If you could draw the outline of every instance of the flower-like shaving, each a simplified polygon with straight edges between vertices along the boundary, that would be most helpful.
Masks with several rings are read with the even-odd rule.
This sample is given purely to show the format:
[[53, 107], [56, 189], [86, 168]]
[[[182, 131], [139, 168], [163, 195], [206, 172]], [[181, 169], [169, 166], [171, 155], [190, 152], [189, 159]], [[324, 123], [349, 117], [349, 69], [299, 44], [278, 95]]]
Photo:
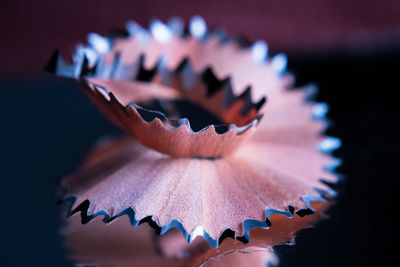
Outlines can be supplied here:
[[[205, 22], [200, 18], [194, 18], [191, 22], [189, 28], [191, 35], [185, 36], [182, 22], [178, 19], [171, 20], [168, 27], [159, 21], [152, 21], [148, 32], [135, 23], [130, 22], [127, 26], [128, 35], [112, 35], [109, 39], [91, 33], [88, 38], [89, 46], [78, 46], [71, 66], [67, 65], [59, 54], [55, 53], [46, 68], [58, 75], [77, 78], [81, 80], [86, 77], [120, 81], [143, 81], [165, 85], [179, 90], [184, 100], [188, 100], [197, 104], [216, 115], [218, 123], [210, 123], [194, 131], [193, 122], [183, 118], [175, 118], [171, 120], [165, 112], [144, 108], [133, 98], [131, 103], [122, 104], [115, 92], [119, 90], [118, 83], [109, 83], [105, 86], [99, 86], [95, 83], [83, 80], [81, 83], [87, 92], [92, 92], [91, 97], [112, 121], [152, 149], [177, 157], [195, 157], [216, 158], [232, 154], [242, 142], [252, 134], [261, 117], [257, 112], [264, 102], [265, 88], [286, 88], [291, 80], [290, 76], [282, 76], [286, 66], [286, 58], [281, 53], [268, 60], [268, 48], [265, 42], [256, 42], [251, 49], [244, 49], [236, 42], [225, 42], [227, 38], [221, 31], [205, 35], [201, 29], [206, 29]], [[250, 95], [248, 75], [264, 79], [251, 79], [251, 86], [255, 88]], [[233, 104], [234, 94], [244, 96]], [[222, 91], [210, 101], [209, 96], [218, 91]], [[206, 89], [198, 86], [202, 82], [207, 85]], [[245, 113], [245, 117], [238, 115], [239, 111]], [[252, 104], [253, 99], [257, 99], [257, 104]], [[177, 79], [177, 71], [181, 74]], [[204, 75], [210, 71], [212, 75]], [[146, 114], [147, 120], [142, 117]]]
[[205, 240], [198, 238], [190, 244], [185, 243], [179, 231], [175, 229], [170, 231], [164, 235], [156, 236], [153, 229], [145, 224], [132, 228], [127, 217], [121, 218], [110, 225], [106, 225], [98, 217], [89, 225], [82, 225], [77, 217], [72, 217], [68, 222], [68, 227], [64, 229], [63, 234], [66, 239], [66, 245], [71, 252], [70, 259], [85, 265], [108, 266], [216, 266], [265, 266], [266, 261], [277, 264], [277, 260], [271, 250], [274, 245], [285, 243], [293, 243], [294, 235], [298, 230], [306, 228], [324, 218], [323, 211], [331, 204], [328, 202], [314, 202], [315, 213], [303, 218], [297, 215], [289, 221], [284, 215], [276, 214], [271, 217], [273, 226], [269, 229], [252, 229], [252, 240], [245, 244], [229, 238], [217, 249], [210, 248]]
[[[195, 73], [192, 69], [188, 60], [184, 60], [176, 70], [170, 71], [157, 64], [158, 72], [154, 72], [151, 82], [135, 82], [104, 80], [93, 78], [81, 79], [80, 83], [89, 97], [109, 119], [134, 137], [147, 147], [172, 156], [181, 157], [217, 158], [232, 154], [239, 147], [242, 142], [250, 137], [262, 116], [257, 112], [264, 102], [265, 98], [261, 99], [257, 104], [251, 102], [250, 87], [239, 96], [234, 96], [231, 87], [229, 79], [221, 81], [216, 78], [211, 69], [207, 69], [201, 73]], [[169, 80], [173, 88], [163, 86], [162, 78]], [[187, 114], [190, 119], [180, 117]], [[186, 86], [188, 82], [192, 86]]]
[[310, 200], [323, 200], [320, 193], [329, 194], [329, 187], [319, 182], [319, 176], [333, 183], [335, 176], [326, 172], [320, 167], [329, 163], [330, 157], [312, 151], [305, 147], [256, 141], [245, 142], [233, 156], [214, 160], [191, 158], [173, 158], [142, 146], [134, 140], [128, 138], [102, 144], [93, 153], [90, 160], [75, 173], [62, 181], [62, 185], [68, 189], [63, 199], [72, 201], [69, 214], [81, 212], [82, 222], [86, 223], [100, 215], [104, 215], [104, 221], [108, 222], [116, 219], [123, 215], [128, 215], [134, 227], [147, 218], [151, 218], [161, 229], [161, 233], [165, 233], [171, 228], [176, 227], [182, 231], [187, 241], [193, 241], [197, 235], [202, 235], [214, 248], [220, 244], [221, 237], [228, 227], [233, 232], [235, 237], [243, 237], [248, 240], [250, 236], [250, 229], [257, 227], [268, 227], [271, 214], [278, 213], [291, 217], [294, 211], [304, 214], [313, 210], [310, 204]]
[[[150, 82], [155, 85], [166, 85], [160, 91], [166, 92], [173, 88], [177, 94], [173, 99], [189, 101], [216, 115], [225, 122], [243, 126], [258, 118], [257, 111], [260, 105], [251, 103], [252, 98], [259, 100], [262, 95], [267, 94], [269, 103], [262, 110], [266, 115], [248, 141], [243, 143], [234, 155], [212, 160], [201, 158], [178, 158], [159, 153], [132, 140], [126, 140], [101, 153], [100, 159], [84, 166], [75, 174], [63, 180], [63, 185], [69, 190], [64, 198], [72, 200], [71, 213], [81, 212], [83, 222], [87, 222], [99, 215], [104, 215], [103, 221], [107, 222], [128, 214], [133, 225], [151, 218], [163, 233], [174, 227], [180, 229], [188, 242], [200, 234], [212, 247], [217, 247], [228, 229], [235, 236], [249, 240], [251, 228], [268, 227], [271, 215], [277, 213], [291, 217], [296, 212], [302, 215], [312, 212], [310, 201], [321, 200], [332, 192], [326, 184], [321, 183], [321, 179], [334, 183], [337, 177], [323, 168], [333, 160], [331, 156], [321, 154], [317, 150], [318, 144], [322, 139], [321, 132], [325, 127], [323, 122], [310, 119], [314, 106], [304, 103], [304, 92], [285, 90], [291, 78], [284, 74], [285, 59], [281, 54], [268, 59], [265, 43], [256, 42], [251, 49], [242, 49], [236, 42], [220, 43], [208, 35], [183, 38], [179, 34], [165, 43], [159, 40], [157, 31], [145, 32], [135, 29], [130, 37], [108, 39], [111, 49], [102, 52], [96, 48], [95, 42], [90, 42], [95, 54], [92, 59], [88, 50], [78, 50], [85, 55], [72, 66], [67, 66], [60, 59], [53, 61], [53, 69], [58, 74], [80, 78], [90, 95], [94, 96], [100, 107], [109, 107], [113, 96], [120, 102], [112, 111], [105, 111], [113, 122], [122, 127], [129, 124], [120, 119], [126, 115], [131, 99], [113, 95], [123, 91], [122, 81], [129, 82], [129, 88], [136, 81]], [[157, 92], [156, 96], [137, 98], [134, 107], [144, 121], [148, 123], [164, 116], [157, 112], [148, 112], [149, 107], [160, 106], [167, 111], [169, 119], [163, 126], [168, 130], [179, 125], [171, 119], [175, 113], [168, 111], [173, 93], [161, 96]], [[214, 81], [221, 81], [231, 74], [232, 94], [224, 94], [230, 90], [196, 89], [198, 84], [208, 84], [207, 79], [199, 80], [207, 67], [211, 67], [215, 74]], [[223, 116], [230, 107], [236, 107], [231, 103], [239, 103], [235, 116]], [[253, 88], [252, 96], [245, 92], [240, 100], [241, 91], [249, 85]], [[189, 59], [193, 67], [184, 68], [185, 57]], [[333, 144], [328, 142], [319, 148], [325, 149]], [[216, 102], [212, 101], [213, 92], [217, 95]], [[173, 103], [172, 111], [180, 106]], [[103, 81], [89, 77], [109, 79]], [[158, 91], [153, 86], [149, 91]], [[224, 103], [233, 97], [234, 101]], [[220, 85], [211, 88], [224, 88]]]

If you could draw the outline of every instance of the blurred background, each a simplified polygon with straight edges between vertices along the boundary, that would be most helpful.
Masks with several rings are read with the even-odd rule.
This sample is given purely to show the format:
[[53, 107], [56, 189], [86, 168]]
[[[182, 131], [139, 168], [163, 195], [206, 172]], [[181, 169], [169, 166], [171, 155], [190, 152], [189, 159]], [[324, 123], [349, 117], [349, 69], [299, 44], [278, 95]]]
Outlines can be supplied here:
[[2, 37], [0, 47], [3, 52], [2, 58], [1, 71], [18, 73], [40, 69], [51, 51], [56, 48], [70, 52], [76, 44], [84, 41], [88, 32], [107, 34], [111, 28], [122, 28], [130, 18], [144, 25], [152, 18], [158, 18], [165, 21], [176, 14], [187, 20], [194, 15], [202, 15], [210, 26], [221, 26], [233, 35], [242, 35], [251, 40], [264, 39], [268, 41], [272, 51], [283, 51], [287, 53], [310, 53], [334, 51], [350, 48], [358, 49], [360, 45], [367, 49], [398, 44], [400, 36], [399, 1], [391, 0], [374, 1], [370, 0], [305, 0], [301, 1], [289, 0], [272, 1], [268, 0], [205, 1], [199, 0], [184, 1], [180, 0], [167, 1], [161, 0], [121, 0], [117, 1], [91, 0], [82, 1], [72, 0], [63, 2], [47, 0], [27, 1], [18, 0], [9, 2], [2, 1], [1, 6], [3, 11], [1, 27]]
[[132, 19], [144, 25], [154, 17], [165, 21], [173, 16], [181, 16], [186, 22], [194, 15], [203, 15], [209, 27], [220, 26], [233, 35], [241, 35], [252, 41], [263, 39], [269, 43], [271, 53], [285, 52], [289, 59], [289, 71], [295, 74], [299, 86], [314, 82], [320, 87], [317, 100], [329, 103], [331, 126], [326, 133], [342, 139], [342, 147], [334, 154], [344, 161], [337, 171], [347, 178], [334, 187], [339, 193], [336, 204], [329, 212], [331, 218], [319, 224], [317, 228], [299, 232], [296, 246], [279, 246], [276, 250], [281, 259], [281, 266], [384, 266], [389, 264], [394, 241], [392, 224], [397, 210], [395, 206], [395, 180], [399, 178], [397, 173], [398, 117], [396, 113], [398, 106], [400, 47], [400, 2], [385, 0], [308, 0], [186, 1], [138, 0], [124, 1], [55, 1], [45, 0], [1, 2], [0, 74], [1, 110], [1, 187], [2, 219], [1, 266], [73, 266], [66, 260], [61, 238], [58, 232], [60, 219], [55, 202], [57, 180], [75, 169], [91, 145], [105, 133], [114, 133], [119, 131], [111, 126], [85, 97], [73, 81], [54, 77], [41, 71], [54, 49], [60, 49], [65, 53], [71, 53], [76, 45], [85, 41], [88, 32], [107, 34], [111, 29], [123, 28], [127, 20]]

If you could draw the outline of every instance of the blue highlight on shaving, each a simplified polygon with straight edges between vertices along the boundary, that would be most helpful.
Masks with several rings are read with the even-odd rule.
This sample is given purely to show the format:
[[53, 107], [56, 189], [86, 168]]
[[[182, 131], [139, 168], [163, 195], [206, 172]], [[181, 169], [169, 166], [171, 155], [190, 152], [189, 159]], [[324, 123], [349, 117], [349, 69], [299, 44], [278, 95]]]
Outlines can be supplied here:
[[202, 39], [206, 36], [207, 30], [207, 28], [206, 23], [202, 17], [198, 16], [194, 16], [190, 21], [189, 28], [191, 35], [198, 39]]
[[266, 42], [261, 40], [259, 40], [253, 44], [252, 49], [251, 47], [252, 58], [254, 62], [260, 64], [265, 62], [268, 58], [268, 46]]
[[274, 70], [279, 74], [283, 74], [286, 70], [288, 61], [286, 55], [282, 54], [284, 53], [280, 53], [276, 55], [271, 59], [271, 65]]

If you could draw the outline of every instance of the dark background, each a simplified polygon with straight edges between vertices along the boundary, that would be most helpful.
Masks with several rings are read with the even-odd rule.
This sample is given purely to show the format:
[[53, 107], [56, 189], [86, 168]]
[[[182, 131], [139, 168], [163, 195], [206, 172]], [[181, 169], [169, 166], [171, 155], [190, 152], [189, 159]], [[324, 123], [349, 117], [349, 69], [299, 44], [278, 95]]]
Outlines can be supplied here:
[[122, 27], [129, 18], [144, 24], [151, 17], [167, 19], [174, 15], [182, 16], [186, 21], [193, 15], [202, 15], [209, 25], [222, 26], [233, 34], [242, 34], [251, 40], [265, 39], [269, 42], [272, 52], [283, 51], [289, 55], [289, 70], [295, 74], [299, 85], [314, 82], [321, 88], [316, 100], [328, 102], [331, 108], [328, 116], [332, 123], [327, 133], [341, 138], [344, 146], [334, 154], [345, 162], [337, 171], [347, 178], [334, 187], [340, 192], [337, 203], [330, 211], [331, 219], [321, 222], [316, 228], [299, 232], [296, 247], [280, 246], [276, 249], [281, 258], [282, 266], [389, 266], [395, 230], [393, 221], [396, 214], [395, 181], [398, 177], [397, 149], [399, 136], [397, 111], [398, 107], [400, 48], [400, 6], [397, 1], [361, 1], [314, 0], [304, 1], [287, 0], [277, 1], [102, 1], [74, 1], [62, 2], [41, 0], [32, 2], [25, 1], [1, 2], [0, 76], [1, 104], [1, 228], [1, 266], [72, 266], [65, 258], [61, 238], [58, 233], [59, 223], [58, 210], [55, 205], [56, 181], [75, 169], [90, 146], [102, 135], [119, 131], [110, 125], [85, 97], [73, 81], [53, 77], [40, 71], [53, 49], [58, 48], [67, 53], [72, 51], [75, 44], [84, 41], [86, 33], [94, 31], [104, 34], [113, 27]]

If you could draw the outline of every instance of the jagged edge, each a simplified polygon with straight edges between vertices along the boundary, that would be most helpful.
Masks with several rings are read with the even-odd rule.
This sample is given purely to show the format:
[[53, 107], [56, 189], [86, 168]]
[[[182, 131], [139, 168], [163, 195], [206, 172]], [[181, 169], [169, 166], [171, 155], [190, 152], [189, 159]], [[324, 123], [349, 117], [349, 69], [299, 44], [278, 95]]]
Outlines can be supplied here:
[[[185, 38], [189, 36], [193, 36], [201, 41], [205, 41], [211, 37], [218, 37], [221, 44], [229, 42], [235, 42], [239, 45], [243, 47], [248, 47], [252, 42], [247, 38], [243, 36], [238, 35], [232, 36], [228, 35], [226, 31], [222, 27], [213, 25], [210, 29], [206, 29], [204, 36], [200, 38], [193, 35], [189, 30], [190, 24], [185, 23], [181, 18], [176, 16], [169, 19], [167, 23], [165, 23], [157, 18], [153, 19], [146, 23], [144, 27], [135, 21], [131, 20], [127, 21], [125, 28], [119, 29], [113, 29], [109, 32], [108, 37], [111, 38], [122, 38], [133, 37], [141, 31], [145, 31], [147, 34], [151, 35], [151, 28], [154, 23], [160, 23], [169, 28], [172, 34], [178, 37]], [[178, 22], [180, 27], [179, 30], [175, 28], [170, 24], [174, 22]], [[129, 24], [137, 28], [134, 33], [128, 28], [130, 28]]]
[[[65, 199], [61, 197], [57, 204], [69, 203], [67, 210], [67, 218], [79, 212], [81, 215], [81, 223], [86, 224], [102, 214], [105, 217], [101, 220], [105, 223], [109, 223], [118, 218], [124, 215], [128, 215], [131, 225], [134, 227], [147, 221], [151, 227], [156, 228], [158, 234], [162, 235], [172, 228], [178, 229], [188, 243], [192, 242], [198, 235], [202, 236], [209, 244], [213, 248], [218, 248], [219, 244], [227, 237], [235, 238], [244, 243], [248, 243], [250, 240], [250, 230], [254, 228], [269, 228], [272, 224], [270, 218], [271, 214], [280, 214], [289, 218], [293, 217], [294, 213], [302, 217], [308, 215], [313, 214], [315, 211], [310, 202], [319, 201], [323, 201], [325, 202], [331, 200], [330, 190], [324, 190], [315, 188], [315, 190], [318, 194], [318, 196], [312, 195], [306, 195], [301, 198], [307, 207], [295, 210], [292, 206], [288, 206], [287, 210], [265, 209], [265, 221], [260, 221], [252, 219], [245, 219], [242, 224], [244, 234], [241, 236], [236, 236], [234, 231], [230, 228], [226, 228], [217, 239], [213, 239], [203, 228], [201, 235], [196, 233], [196, 229], [189, 235], [182, 223], [175, 219], [172, 220], [164, 226], [160, 226], [153, 218], [154, 214], [136, 221], [134, 208], [130, 207], [125, 209], [114, 216], [110, 216], [107, 211], [102, 209], [91, 214], [88, 214], [90, 203], [91, 202], [87, 199], [83, 201], [74, 209], [72, 209], [78, 197], [72, 196]], [[68, 190], [67, 188], [63, 187], [63, 196], [67, 194]], [[323, 196], [320, 192], [324, 192]]]
[[[310, 203], [314, 201], [325, 201], [329, 200], [337, 194], [333, 189], [329, 189], [313, 188], [319, 195], [306, 195], [302, 197], [302, 199], [306, 206], [306, 208], [301, 208], [295, 211], [292, 206], [288, 206], [287, 210], [265, 209], [265, 221], [260, 221], [252, 219], [247, 219], [243, 221], [243, 236], [235, 236], [235, 233], [230, 228], [226, 228], [217, 239], [213, 239], [203, 228], [201, 235], [209, 244], [212, 248], [217, 248], [222, 241], [227, 237], [233, 237], [245, 243], [250, 241], [250, 229], [262, 227], [269, 228], [272, 224], [270, 218], [271, 214], [281, 214], [289, 218], [293, 216], [295, 212], [298, 216], [305, 216], [314, 213], [314, 209]], [[157, 228], [159, 233], [162, 234], [166, 233], [169, 229], [174, 228], [179, 229], [187, 242], [193, 241], [196, 236], [195, 233], [196, 229], [189, 235], [180, 221], [176, 220], [172, 220], [164, 226], [159, 226], [156, 221], [153, 220], [151, 216], [144, 218], [139, 221], [135, 219], [135, 213], [132, 207], [130, 207], [122, 211], [115, 216], [111, 217], [105, 210], [100, 210], [92, 214], [88, 215], [88, 210], [91, 202], [88, 199], [80, 203], [79, 206], [72, 210], [77, 198], [73, 196], [59, 202], [61, 203], [70, 202], [67, 214], [68, 217], [80, 211], [81, 213], [81, 220], [84, 225], [98, 216], [103, 215], [103, 222], [107, 223], [124, 215], [128, 216], [132, 226], [136, 226], [147, 221], [152, 227]], [[336, 166], [325, 169], [326, 172], [331, 172], [340, 165], [336, 164]], [[321, 178], [320, 182], [325, 183], [329, 183]], [[65, 194], [67, 193], [67, 189], [65, 188]]]
[[[284, 210], [266, 209], [265, 214], [266, 222], [249, 219], [243, 221], [244, 235], [242, 236], [245, 238], [235, 237], [242, 242], [248, 242], [250, 239], [249, 233], [251, 229], [259, 227], [264, 227], [268, 228], [271, 224], [269, 219], [271, 214], [282, 214], [289, 218], [292, 217], [295, 212], [301, 217], [314, 212], [310, 202], [315, 201], [326, 201], [327, 199], [326, 195], [335, 196], [336, 192], [332, 189], [326, 190], [315, 188], [315, 190], [320, 196], [304, 195], [302, 199], [308, 208], [304, 208], [294, 211], [293, 207], [289, 206], [287, 211]], [[86, 200], [88, 203], [86, 210], [81, 210], [79, 209], [85, 201], [80, 204], [73, 212], [72, 209], [77, 197], [71, 197], [61, 202], [70, 202], [71, 204], [68, 210], [67, 216], [71, 216], [77, 212], [81, 211], [81, 215], [82, 223], [87, 223], [100, 215], [104, 215], [103, 222], [110, 222], [115, 219], [126, 214], [129, 218], [133, 227], [148, 219], [145, 218], [140, 221], [136, 221], [134, 209], [130, 207], [124, 210], [114, 217], [110, 217], [105, 210], [101, 210], [91, 215], [86, 215], [90, 204], [89, 200]], [[161, 230], [160, 234], [163, 234], [172, 228], [176, 228], [181, 231], [187, 242], [191, 242], [194, 238], [188, 235], [182, 224], [176, 220], [171, 220], [169, 223], [162, 227], [158, 226], [158, 224], [150, 218], [149, 224], [157, 225]], [[207, 32], [206, 37], [215, 34], [220, 37], [221, 44], [232, 41], [241, 46], [248, 47], [248, 41], [243, 45], [241, 45], [237, 38], [228, 38], [224, 31], [211, 33]], [[231, 230], [233, 232], [229, 227], [219, 236], [221, 237], [215, 240], [210, 237], [207, 232], [203, 230], [203, 238], [208, 241], [211, 247], [217, 248], [220, 242], [222, 242], [221, 238], [227, 230]], [[45, 69], [53, 73], [57, 71], [57, 65], [59, 61], [53, 59], [57, 59], [58, 55], [57, 50], [51, 58]], [[85, 56], [82, 62], [83, 66], [88, 65], [88, 61]], [[323, 120], [326, 121], [326, 117], [324, 116]], [[328, 151], [329, 155], [332, 151]]]
[[[175, 130], [182, 126], [187, 127], [190, 132], [194, 134], [198, 134], [206, 130], [211, 127], [214, 127], [215, 134], [222, 135], [233, 129], [235, 130], [236, 134], [240, 135], [252, 127], [257, 125], [263, 116], [263, 114], [259, 114], [244, 126], [238, 126], [234, 124], [221, 124], [217, 125], [211, 124], [197, 131], [193, 131], [188, 118], [181, 118], [177, 120], [169, 119], [163, 112], [143, 108], [139, 105], [133, 102], [132, 102], [125, 106], [121, 104], [115, 96], [104, 87], [88, 81], [84, 77], [79, 80], [86, 86], [98, 91], [100, 94], [107, 102], [114, 101], [126, 111], [131, 107], [137, 111], [143, 121], [150, 123], [161, 116], [164, 124], [165, 122]], [[257, 112], [265, 102], [265, 97], [256, 103], [251, 102], [251, 87], [247, 87], [241, 95], [234, 95], [231, 84], [231, 79], [229, 78], [220, 81], [215, 75], [211, 68], [207, 68], [203, 71], [196, 73], [191, 66], [189, 58], [185, 58], [176, 68], [175, 70], [169, 70], [164, 67], [164, 71], [168, 72], [171, 75], [179, 74], [182, 80], [182, 71], [188, 71], [195, 75], [197, 80], [201, 80], [207, 87], [207, 93], [210, 97], [219, 91], [223, 90], [232, 98], [227, 108], [239, 100], [244, 100], [244, 106], [241, 113], [250, 111], [253, 107]], [[142, 55], [135, 64], [139, 63], [140, 69], [146, 71], [143, 66], [144, 56]], [[152, 72], [160, 68], [158, 66], [162, 65], [163, 59], [160, 58], [154, 69], [149, 71]], [[141, 113], [142, 112], [152, 116], [150, 121], [144, 119]], [[152, 78], [150, 81], [155, 77], [154, 73]], [[211, 82], [215, 85], [210, 85]]]
[[[76, 47], [74, 61], [77, 61], [72, 65], [77, 65], [74, 69], [60, 74], [69, 77], [77, 77], [83, 72], [81, 66], [85, 64], [84, 62], [86, 59], [86, 66], [93, 65], [93, 59], [91, 65], [89, 62], [88, 55], [86, 58], [85, 54], [90, 52], [96, 58], [95, 61], [101, 60], [101, 59], [107, 52], [111, 51], [114, 45], [114, 40], [117, 38], [137, 38], [138, 32], [144, 33], [149, 36], [152, 35], [151, 28], [154, 23], [160, 23], [169, 29], [173, 35], [175, 35], [182, 39], [186, 39], [188, 35], [187, 30], [188, 25], [185, 25], [180, 18], [171, 18], [169, 22], [166, 24], [156, 19], [149, 23], [148, 28], [144, 28], [134, 21], [130, 21], [130, 23], [134, 23], [139, 30], [134, 33], [130, 33], [127, 25], [124, 30], [112, 31], [105, 37], [95, 34], [97, 39], [101, 39], [110, 47], [105, 51], [99, 51], [94, 43], [89, 40], [89, 45], [80, 45]], [[232, 43], [243, 49], [247, 49], [256, 45], [259, 41], [252, 43], [247, 39], [241, 36], [236, 37], [227, 35], [225, 31], [220, 28], [214, 28], [207, 32], [207, 28], [203, 38], [194, 38], [204, 42], [215, 35], [222, 46], [228, 43]], [[170, 24], [173, 19], [180, 21], [183, 31], [176, 33], [173, 28]], [[55, 53], [54, 53], [44, 69], [53, 72], [56, 65], [54, 59]], [[263, 44], [266, 48], [265, 54], [262, 60], [257, 63], [265, 63], [269, 61], [268, 52], [268, 47], [266, 43], [262, 41]], [[276, 71], [281, 75], [286, 73], [286, 65], [285, 63], [282, 69]], [[275, 56], [283, 57], [287, 60], [286, 56], [284, 54], [280, 53]], [[64, 64], [66, 70], [71, 67]]]
[[[329, 210], [330, 206], [326, 207], [319, 213], [321, 216], [318, 220], [310, 222], [306, 227], [295, 232], [291, 235], [291, 240], [285, 241], [275, 244], [270, 247], [271, 248], [273, 253], [278, 260], [280, 260], [280, 259], [279, 255], [275, 252], [275, 247], [280, 246], [292, 246], [296, 245], [296, 239], [299, 233], [302, 231], [316, 227], [315, 226], [315, 225], [329, 218], [328, 214], [327, 216], [327, 211]], [[272, 265], [271, 267], [274, 266], [278, 266], [276, 265]], [[268, 267], [271, 265], [267, 265]], [[334, 204], [334, 202], [331, 203]]]
[[[203, 37], [198, 37], [192, 34], [189, 29], [192, 22], [186, 23], [179, 17], [171, 17], [166, 24], [157, 18], [153, 19], [146, 23], [144, 27], [135, 21], [129, 19], [124, 29], [115, 29], [111, 31], [108, 36], [110, 39], [114, 37], [125, 38], [134, 37], [139, 34], [144, 32], [149, 35], [153, 35], [151, 31], [152, 26], [157, 23], [160, 23], [169, 28], [170, 32], [174, 35], [183, 39], [187, 39], [190, 35], [200, 41], [206, 41], [212, 37], [217, 37], [220, 44], [224, 44], [232, 42], [243, 48], [247, 48], [251, 46], [252, 42], [247, 38], [245, 36], [239, 35], [232, 36], [227, 34], [223, 27], [212, 25], [210, 29], [205, 28], [205, 32]], [[176, 20], [180, 25], [180, 29], [178, 30], [174, 29], [171, 23]], [[135, 32], [130, 31], [130, 26], [128, 24], [133, 25], [137, 28]]]
[[[226, 228], [217, 239], [213, 239], [203, 228], [202, 238], [206, 240], [212, 248], [217, 248], [222, 241], [227, 237], [235, 238], [244, 243], [250, 242], [250, 230], [258, 227], [269, 228], [272, 224], [270, 218], [271, 214], [280, 214], [285, 216], [291, 218], [295, 213], [300, 216], [305, 216], [315, 212], [311, 204], [314, 201], [330, 201], [337, 195], [336, 191], [330, 188], [326, 189], [316, 188], [314, 188], [318, 195], [303, 195], [302, 200], [305, 204], [306, 208], [300, 208], [296, 211], [292, 206], [288, 206], [287, 210], [265, 209], [265, 221], [260, 221], [252, 219], [245, 219], [242, 224], [243, 230], [243, 236], [236, 236], [234, 231], [230, 228]], [[88, 199], [82, 202], [73, 211], [72, 209], [77, 199], [75, 195], [63, 200], [61, 196], [60, 199], [59, 204], [69, 202], [70, 204], [67, 213], [67, 218], [78, 212], [81, 212], [81, 220], [82, 224], [86, 224], [100, 215], [104, 215], [103, 222], [108, 223], [124, 215], [128, 216], [132, 226], [136, 226], [144, 222], [148, 222], [150, 226], [157, 229], [159, 234], [163, 234], [172, 228], [180, 230], [187, 243], [193, 241], [197, 235], [195, 235], [196, 228], [190, 235], [185, 230], [181, 222], [175, 219], [163, 226], [159, 226], [156, 221], [152, 219], [153, 215], [149, 216], [138, 221], [135, 218], [135, 213], [132, 207], [127, 208], [116, 215], [112, 217], [104, 210], [100, 210], [92, 214], [88, 215], [88, 210], [91, 202]], [[331, 183], [337, 183], [341, 177], [334, 170], [341, 165], [340, 158], [339, 161], [328, 167], [324, 166], [325, 172], [330, 172], [337, 176], [337, 180]], [[320, 120], [326, 120], [327, 111], [324, 115], [317, 118], [313, 117], [312, 118]], [[310, 102], [309, 96], [307, 94], [304, 99], [304, 103]], [[329, 182], [321, 178], [319, 182], [329, 185]], [[334, 150], [328, 151], [325, 153], [330, 154], [340, 147], [336, 147]], [[67, 195], [68, 189], [63, 187], [64, 190], [63, 195]], [[294, 245], [294, 238], [292, 241], [283, 244]], [[333, 161], [337, 160], [335, 157]]]
[[[267, 248], [260, 248], [252, 250], [247, 251], [242, 249], [233, 249], [226, 251], [221, 254], [219, 254], [216, 256], [209, 258], [206, 260], [201, 264], [198, 266], [203, 266], [209, 262], [214, 261], [218, 261], [218, 259], [232, 253], [239, 253], [250, 254], [254, 252], [265, 252], [266, 250], [270, 250], [270, 251], [276, 258], [276, 260], [279, 260], [279, 256], [275, 253], [274, 248], [277, 246], [284, 246], [282, 245], [294, 246], [296, 243], [296, 238], [298, 233], [303, 230], [312, 228], [313, 227], [318, 223], [323, 220], [327, 219], [328, 216], [326, 214], [327, 208], [324, 208], [320, 213], [321, 217], [319, 220], [311, 222], [306, 225], [306, 228], [301, 229], [297, 232], [295, 232], [291, 235], [291, 239], [290, 240], [279, 242], [281, 243], [274, 244]], [[266, 266], [278, 266], [274, 264], [273, 265], [269, 265], [272, 263], [268, 262]]]
[[[94, 64], [89, 64], [89, 60], [84, 54], [80, 61], [69, 65], [65, 63], [59, 51], [56, 50], [44, 68], [47, 71], [56, 75], [68, 78], [81, 79], [84, 77], [91, 77], [107, 79], [114, 79], [124, 81], [143, 81], [152, 82], [158, 73], [162, 79], [161, 83], [166, 86], [170, 86], [170, 81], [164, 81], [166, 77], [168, 80], [174, 75], [180, 75], [183, 87], [187, 90], [194, 86], [201, 80], [206, 85], [207, 91], [207, 97], [210, 97], [219, 91], [224, 90], [227, 95], [229, 103], [224, 103], [228, 108], [239, 99], [244, 99], [245, 106], [241, 113], [247, 113], [252, 107], [258, 111], [267, 100], [264, 96], [256, 102], [252, 102], [252, 97], [251, 86], [247, 86], [240, 95], [235, 95], [232, 86], [231, 78], [228, 74], [224, 79], [219, 79], [215, 74], [212, 67], [208, 66], [197, 73], [193, 68], [189, 57], [185, 57], [174, 69], [169, 69], [165, 66], [167, 55], [160, 55], [154, 66], [146, 69], [144, 65], [145, 59], [145, 55], [141, 54], [135, 62], [129, 65], [120, 63], [120, 54], [116, 54], [111, 63], [105, 66], [104, 58], [99, 58]], [[131, 77], [117, 78], [115, 76], [116, 72], [125, 70], [131, 68], [135, 69], [134, 73], [129, 72]], [[191, 79], [194, 84], [188, 85], [186, 80]]]
[[[287, 56], [283, 53], [278, 53], [271, 57], [268, 54], [268, 45], [265, 41], [261, 40], [253, 42], [243, 35], [228, 35], [226, 31], [223, 28], [214, 26], [209, 29], [207, 29], [204, 19], [198, 16], [194, 16], [187, 25], [178, 17], [172, 17], [166, 24], [155, 18], [148, 23], [146, 28], [142, 27], [139, 23], [131, 20], [126, 24], [123, 35], [119, 35], [118, 37], [127, 39], [130, 38], [135, 38], [140, 39], [140, 35], [152, 36], [157, 40], [155, 33], [152, 32], [152, 26], [157, 25], [168, 29], [171, 34], [182, 39], [186, 39], [191, 36], [201, 42], [206, 42], [213, 37], [215, 36], [220, 45], [232, 44], [241, 49], [252, 49], [256, 46], [258, 47], [263, 46], [263, 53], [259, 54], [253, 59], [256, 64], [264, 64], [271, 60], [272, 62], [276, 59], [283, 60], [283, 65], [279, 64], [280, 66], [276, 68], [273, 67], [277, 74], [282, 76], [287, 74]], [[203, 36], [198, 36], [189, 30], [193, 21], [196, 17], [202, 19], [205, 27], [205, 31]], [[173, 21], [177, 21], [180, 26], [180, 31], [176, 31], [172, 25]], [[135, 30], [134, 32], [130, 30], [129, 24], [134, 24]], [[113, 37], [108, 37], [109, 41], [113, 41]], [[112, 32], [109, 36], [116, 36]]]

